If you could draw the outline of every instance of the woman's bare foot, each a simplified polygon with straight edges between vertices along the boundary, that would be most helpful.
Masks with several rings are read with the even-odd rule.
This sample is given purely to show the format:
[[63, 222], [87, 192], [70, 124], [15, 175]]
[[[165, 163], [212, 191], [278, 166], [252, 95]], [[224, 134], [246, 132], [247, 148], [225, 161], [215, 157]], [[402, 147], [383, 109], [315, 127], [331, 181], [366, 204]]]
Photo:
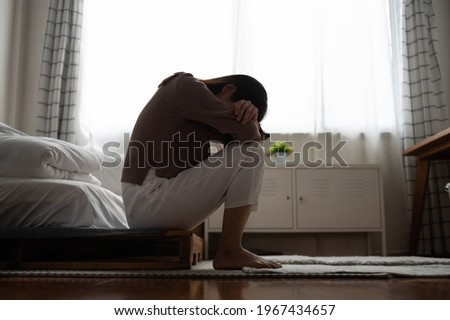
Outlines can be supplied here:
[[243, 232], [249, 216], [251, 212], [251, 205], [244, 205], [246, 206], [225, 209], [222, 226], [222, 232], [217, 251], [213, 263], [214, 269], [239, 270], [244, 267], [263, 268], [270, 268], [272, 269], [281, 268], [280, 264], [262, 258], [244, 249], [241, 244]]
[[277, 263], [260, 257], [242, 248], [239, 250], [218, 250], [213, 261], [213, 265], [214, 269], [219, 270], [239, 270], [244, 267], [263, 268], [270, 268], [272, 269], [281, 268], [281, 265]]

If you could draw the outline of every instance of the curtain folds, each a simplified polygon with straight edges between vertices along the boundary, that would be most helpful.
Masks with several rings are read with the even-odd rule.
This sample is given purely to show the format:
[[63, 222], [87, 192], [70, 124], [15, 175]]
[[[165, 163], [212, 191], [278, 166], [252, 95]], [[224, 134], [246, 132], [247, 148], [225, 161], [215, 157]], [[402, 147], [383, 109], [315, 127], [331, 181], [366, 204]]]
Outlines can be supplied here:
[[37, 134], [69, 141], [74, 143], [77, 129], [78, 95], [81, 31], [83, 0], [51, 0], [49, 8], [40, 75]]
[[[435, 17], [431, 0], [403, 0], [403, 17], [402, 21], [403, 37], [402, 41], [403, 63], [403, 145], [405, 149], [424, 139], [449, 127], [449, 120], [448, 107], [445, 103], [441, 82], [441, 77], [436, 49], [436, 28]], [[444, 187], [450, 176], [450, 168], [448, 162], [432, 162], [430, 169], [429, 185], [422, 226], [421, 245], [422, 253], [436, 255], [448, 252], [447, 240], [450, 234], [450, 220], [447, 215], [449, 207], [448, 196], [444, 191]], [[416, 171], [416, 159], [412, 157], [405, 157], [404, 162], [407, 190], [411, 209]]]

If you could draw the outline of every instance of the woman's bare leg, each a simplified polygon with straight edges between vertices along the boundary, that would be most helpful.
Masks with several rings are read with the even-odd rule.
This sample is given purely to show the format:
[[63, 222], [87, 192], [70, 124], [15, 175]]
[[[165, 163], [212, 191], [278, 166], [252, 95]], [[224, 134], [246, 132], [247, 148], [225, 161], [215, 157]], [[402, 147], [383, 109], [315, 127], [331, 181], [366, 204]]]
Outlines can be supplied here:
[[251, 211], [251, 205], [241, 207], [225, 209], [224, 213], [221, 238], [219, 244], [213, 263], [214, 269], [242, 269], [243, 267], [266, 268], [281, 268], [280, 264], [264, 259], [250, 252], [243, 248], [241, 243], [243, 232]]

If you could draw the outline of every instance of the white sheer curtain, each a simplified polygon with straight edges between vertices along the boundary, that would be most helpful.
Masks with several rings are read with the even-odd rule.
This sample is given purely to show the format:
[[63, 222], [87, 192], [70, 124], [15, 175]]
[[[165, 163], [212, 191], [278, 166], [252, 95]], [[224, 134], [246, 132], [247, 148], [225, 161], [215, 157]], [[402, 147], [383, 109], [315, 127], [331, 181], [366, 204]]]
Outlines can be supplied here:
[[87, 133], [98, 143], [114, 140], [120, 142], [123, 134], [131, 131], [138, 114], [152, 96], [161, 80], [177, 71], [192, 72], [195, 76], [207, 78], [231, 73], [233, 69], [233, 40], [234, 32], [233, 1], [196, 0], [191, 1], [179, 0], [96, 0], [85, 2], [85, 25], [83, 37], [83, 73], [82, 122]]
[[392, 97], [390, 48], [388, 38], [389, 34], [385, 4], [384, 0], [366, 1], [351, 0], [287, 1], [254, 0], [239, 2], [239, 27], [235, 67], [237, 72], [254, 74], [267, 86], [270, 97], [269, 113], [265, 125], [269, 131], [287, 133], [306, 132], [343, 131], [356, 133], [385, 130], [391, 131], [395, 124], [395, 116]]
[[[173, 72], [183, 70], [203, 78], [235, 73], [248, 73], [261, 80], [269, 92], [269, 111], [263, 127], [270, 132], [287, 133], [311, 133], [331, 131], [361, 133], [371, 131], [391, 132], [396, 125], [392, 91], [390, 50], [387, 9], [384, 0], [317, 0], [313, 1], [291, 0], [225, 0], [219, 1], [197, 0], [188, 1], [178, 0], [98, 0], [85, 2], [84, 63], [84, 107], [90, 114], [90, 130], [99, 135], [130, 130], [138, 113], [151, 96], [160, 80]], [[107, 121], [99, 122], [104, 117]]]
[[273, 139], [291, 140], [299, 149], [309, 139], [321, 140], [326, 132], [332, 132], [334, 138], [349, 141], [340, 152], [347, 163], [381, 163], [384, 169], [388, 238], [398, 245], [390, 250], [401, 251], [407, 241], [408, 223], [406, 215], [397, 111], [394, 102], [401, 100], [394, 96], [391, 37], [389, 27], [389, 5], [387, 0], [189, 0], [97, 0], [85, 2], [83, 45], [83, 74], [82, 121], [85, 135], [101, 146], [108, 141], [125, 142], [122, 135], [131, 131], [137, 116], [163, 78], [177, 71], [190, 72], [201, 79], [236, 73], [245, 73], [254, 76], [264, 84], [269, 94], [269, 110], [262, 127], [273, 134]]

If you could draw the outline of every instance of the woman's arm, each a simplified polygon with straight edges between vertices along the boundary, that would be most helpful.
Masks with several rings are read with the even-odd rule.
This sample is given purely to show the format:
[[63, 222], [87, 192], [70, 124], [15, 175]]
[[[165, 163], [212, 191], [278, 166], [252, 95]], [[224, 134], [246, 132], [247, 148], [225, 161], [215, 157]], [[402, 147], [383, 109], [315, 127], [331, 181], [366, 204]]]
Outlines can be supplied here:
[[202, 83], [189, 74], [185, 74], [178, 79], [177, 90], [177, 99], [182, 117], [208, 125], [218, 130], [221, 134], [230, 135], [235, 139], [242, 142], [249, 141], [260, 141], [262, 138], [260, 132], [260, 126], [252, 112], [248, 114], [245, 112], [249, 106], [243, 102], [237, 102], [238, 106], [232, 103], [229, 104], [219, 99]]

